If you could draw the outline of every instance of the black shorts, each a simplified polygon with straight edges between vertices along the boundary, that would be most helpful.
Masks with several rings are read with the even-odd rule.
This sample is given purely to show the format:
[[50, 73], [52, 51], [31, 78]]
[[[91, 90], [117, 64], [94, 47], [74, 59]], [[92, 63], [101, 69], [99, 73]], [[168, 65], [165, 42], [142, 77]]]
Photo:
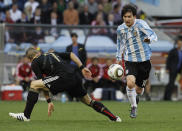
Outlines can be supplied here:
[[149, 60], [148, 61], [142, 62], [133, 62], [125, 61], [126, 71], [126, 75], [134, 75], [136, 79], [136, 85], [142, 88], [145, 88], [147, 81], [148, 80], [151, 68], [151, 64]]
[[81, 72], [76, 72], [71, 76], [74, 76], [68, 79], [62, 78], [62, 77], [58, 75], [52, 76], [50, 76], [43, 78], [43, 82], [45, 86], [49, 89], [52, 94], [55, 95], [58, 93], [62, 92], [66, 92], [73, 97], [80, 97], [80, 98], [86, 95], [87, 94], [86, 90], [83, 86], [82, 81], [82, 77], [80, 73]]

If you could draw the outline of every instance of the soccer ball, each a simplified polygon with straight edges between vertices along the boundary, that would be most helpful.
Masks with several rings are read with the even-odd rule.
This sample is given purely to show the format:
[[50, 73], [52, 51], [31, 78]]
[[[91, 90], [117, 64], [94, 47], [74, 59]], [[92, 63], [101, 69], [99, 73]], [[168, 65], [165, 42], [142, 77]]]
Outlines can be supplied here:
[[117, 64], [114, 64], [110, 65], [110, 66], [107, 73], [108, 73], [109, 77], [114, 80], [121, 80], [122, 76], [123, 78], [124, 72], [123, 67], [121, 65]]

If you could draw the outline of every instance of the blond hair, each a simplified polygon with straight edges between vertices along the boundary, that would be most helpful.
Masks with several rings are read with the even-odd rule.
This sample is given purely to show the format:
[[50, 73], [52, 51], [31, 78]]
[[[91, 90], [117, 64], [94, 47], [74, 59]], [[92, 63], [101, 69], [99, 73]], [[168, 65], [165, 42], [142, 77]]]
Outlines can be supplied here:
[[26, 52], [26, 56], [31, 60], [35, 57], [35, 55], [39, 53], [40, 52], [35, 49], [36, 48], [31, 47], [29, 48], [28, 48]]

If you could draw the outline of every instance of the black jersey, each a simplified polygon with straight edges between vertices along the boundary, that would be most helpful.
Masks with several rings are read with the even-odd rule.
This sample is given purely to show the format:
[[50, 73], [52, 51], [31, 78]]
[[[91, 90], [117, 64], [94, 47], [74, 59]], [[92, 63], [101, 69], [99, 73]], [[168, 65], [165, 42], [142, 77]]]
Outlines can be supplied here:
[[58, 75], [63, 78], [66, 79], [66, 78], [70, 79], [74, 74], [74, 70], [75, 71], [70, 64], [66, 63], [67, 60], [70, 60], [70, 53], [60, 53], [54, 52], [52, 53], [46, 53], [41, 55], [33, 60], [32, 63], [31, 67], [37, 78], [37, 79], [41, 79], [45, 76], [53, 76]]

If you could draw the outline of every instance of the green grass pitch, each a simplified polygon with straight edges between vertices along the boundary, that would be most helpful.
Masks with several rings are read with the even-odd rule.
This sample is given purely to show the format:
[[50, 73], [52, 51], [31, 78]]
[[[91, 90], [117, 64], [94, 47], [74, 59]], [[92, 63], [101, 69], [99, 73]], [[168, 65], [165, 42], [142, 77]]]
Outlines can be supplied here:
[[96, 112], [92, 109], [90, 107], [86, 106], [80, 102], [70, 102], [64, 103], [58, 102], [54, 102], [55, 110], [50, 118], [47, 115], [47, 103], [39, 101], [36, 105], [32, 114], [31, 121], [29, 122], [21, 122], [11, 118], [8, 115], [9, 112], [22, 112], [25, 106], [25, 102], [4, 102], [0, 101], [0, 131], [182, 131], [182, 102], [140, 102], [138, 110], [138, 117], [135, 119], [131, 119], [129, 116], [129, 103], [117, 102], [112, 102], [114, 101], [109, 102], [105, 101], [103, 102], [113, 113], [118, 115], [122, 118], [123, 122], [121, 123], [110, 122], [106, 117]]

